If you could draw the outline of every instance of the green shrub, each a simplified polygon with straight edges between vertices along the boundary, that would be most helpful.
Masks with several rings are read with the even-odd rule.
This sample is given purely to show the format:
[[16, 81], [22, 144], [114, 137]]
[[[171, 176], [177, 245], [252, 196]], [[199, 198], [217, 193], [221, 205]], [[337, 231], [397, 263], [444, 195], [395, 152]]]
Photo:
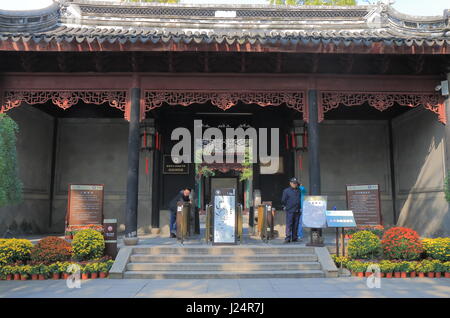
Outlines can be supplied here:
[[417, 263], [416, 267], [416, 271], [420, 273], [424, 273], [433, 272], [435, 267], [432, 261], [428, 260], [424, 260], [422, 261]]
[[388, 260], [383, 260], [379, 263], [380, 269], [380, 271], [383, 273], [392, 273], [396, 268], [397, 264], [392, 262]]
[[60, 261], [65, 261], [71, 259], [71, 251], [72, 249], [71, 244], [63, 239], [56, 237], [45, 237], [38, 242], [31, 250], [31, 260], [38, 262], [42, 262], [48, 264]]
[[0, 265], [9, 264], [19, 261], [25, 261], [29, 260], [31, 252], [33, 245], [29, 240], [23, 239], [0, 239]]
[[442, 262], [450, 261], [450, 237], [444, 238], [437, 238], [433, 239], [427, 238], [422, 240], [422, 243], [426, 257], [430, 257], [437, 260], [444, 261]]
[[376, 235], [369, 231], [361, 231], [354, 234], [348, 243], [348, 253], [351, 258], [373, 258], [379, 255], [380, 251], [380, 239]]
[[104, 239], [102, 234], [97, 231], [90, 229], [86, 229], [78, 232], [74, 237], [72, 244], [72, 256], [77, 260], [89, 260], [96, 259], [102, 257], [104, 253], [105, 245]]
[[384, 233], [383, 238], [381, 242], [384, 254], [388, 259], [409, 260], [414, 260], [419, 259], [423, 251], [423, 247], [417, 232], [411, 229], [399, 227], [395, 227], [388, 230]]

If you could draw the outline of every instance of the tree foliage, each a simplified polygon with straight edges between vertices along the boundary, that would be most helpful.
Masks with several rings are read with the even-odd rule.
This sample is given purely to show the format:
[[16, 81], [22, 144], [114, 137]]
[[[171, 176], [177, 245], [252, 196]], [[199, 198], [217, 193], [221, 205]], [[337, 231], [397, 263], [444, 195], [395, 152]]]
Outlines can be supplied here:
[[18, 131], [18, 126], [13, 120], [4, 114], [0, 114], [0, 207], [3, 206], [19, 203], [22, 198], [22, 184], [19, 178], [18, 171], [16, 147], [16, 135]]
[[356, 0], [269, 0], [270, 4], [275, 5], [325, 5], [344, 6], [352, 6], [357, 5], [357, 4]]

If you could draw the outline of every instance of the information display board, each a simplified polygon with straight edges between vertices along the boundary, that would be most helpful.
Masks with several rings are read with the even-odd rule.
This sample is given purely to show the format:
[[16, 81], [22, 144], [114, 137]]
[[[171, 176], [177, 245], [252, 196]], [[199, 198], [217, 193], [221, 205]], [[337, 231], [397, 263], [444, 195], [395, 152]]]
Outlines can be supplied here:
[[214, 193], [213, 205], [214, 230], [213, 243], [222, 244], [236, 244], [237, 217], [236, 210], [236, 196], [234, 188], [229, 188], [225, 189], [216, 189]]
[[69, 185], [68, 206], [68, 217], [67, 221], [69, 226], [95, 224], [102, 224], [103, 218], [104, 185], [78, 185], [73, 184]]
[[352, 211], [327, 210], [326, 213], [327, 226], [330, 227], [343, 228], [352, 227], [356, 227], [356, 224], [353, 213]]
[[347, 203], [347, 209], [353, 211], [357, 226], [365, 226], [380, 225], [382, 224], [381, 215], [380, 196], [379, 185], [346, 185]]
[[327, 196], [305, 196], [303, 204], [303, 213], [302, 218], [303, 222], [303, 226], [309, 228], [326, 228], [327, 226], [326, 217], [325, 213], [327, 209]]
[[174, 158], [173, 159], [171, 155], [164, 155], [163, 160], [163, 174], [189, 174], [189, 165], [188, 163], [184, 163], [178, 158]]

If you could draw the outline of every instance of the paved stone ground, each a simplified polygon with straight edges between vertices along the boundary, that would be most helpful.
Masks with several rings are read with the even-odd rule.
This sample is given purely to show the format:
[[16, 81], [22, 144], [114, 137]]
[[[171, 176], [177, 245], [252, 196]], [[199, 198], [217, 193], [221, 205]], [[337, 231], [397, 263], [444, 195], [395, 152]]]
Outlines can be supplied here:
[[81, 289], [68, 289], [64, 280], [28, 281], [0, 281], [0, 298], [132, 298], [176, 298], [180, 297], [187, 298], [312, 298], [320, 297], [331, 298], [433, 298], [450, 297], [450, 279], [431, 279], [425, 278], [403, 279], [381, 279], [381, 289], [368, 289], [365, 279], [350, 277], [351, 278], [297, 279], [266, 279], [178, 280], [171, 279], [165, 280], [118, 280], [102, 279], [81, 281]]

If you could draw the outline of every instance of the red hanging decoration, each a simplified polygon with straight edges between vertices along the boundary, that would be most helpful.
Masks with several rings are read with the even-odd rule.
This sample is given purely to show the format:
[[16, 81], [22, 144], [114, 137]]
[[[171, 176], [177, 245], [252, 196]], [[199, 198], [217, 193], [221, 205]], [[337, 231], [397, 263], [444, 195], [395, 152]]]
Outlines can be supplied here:
[[299, 170], [302, 171], [303, 170], [302, 155], [299, 155], [298, 159], [299, 163]]
[[149, 175], [149, 159], [148, 157], [144, 158], [146, 159], [145, 164], [145, 169], [146, 175]]
[[292, 144], [292, 148], [296, 149], [294, 148], [296, 148], [296, 144], [295, 135], [293, 131], [291, 132]]

